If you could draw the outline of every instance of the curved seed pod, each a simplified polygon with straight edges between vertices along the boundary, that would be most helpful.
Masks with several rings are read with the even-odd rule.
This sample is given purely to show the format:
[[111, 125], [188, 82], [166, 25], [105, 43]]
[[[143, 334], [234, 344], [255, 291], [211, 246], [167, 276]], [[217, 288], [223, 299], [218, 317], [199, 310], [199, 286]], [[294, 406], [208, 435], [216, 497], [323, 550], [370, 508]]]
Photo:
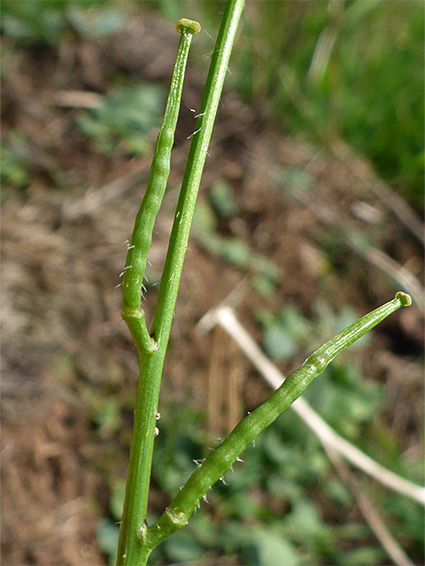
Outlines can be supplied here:
[[258, 435], [263, 430], [268, 426], [300, 396], [307, 387], [326, 367], [337, 355], [360, 338], [389, 315], [402, 306], [408, 306], [412, 303], [410, 296], [402, 292], [398, 292], [393, 300], [385, 304], [359, 319], [327, 342], [306, 359], [300, 368], [290, 375], [278, 389], [261, 405], [241, 421], [221, 443], [198, 467], [156, 523], [143, 531], [142, 536], [145, 543], [153, 548], [171, 533], [185, 525], [202, 498], [212, 486], [217, 482]]
[[[164, 195], [169, 174], [171, 152], [174, 141], [174, 135], [180, 107], [185, 70], [192, 36], [200, 30], [200, 25], [196, 22], [186, 19], [180, 19], [177, 25], [177, 29], [181, 35], [163, 121], [161, 128], [158, 135], [146, 191], [136, 218], [132, 235], [129, 243], [125, 269], [124, 269], [122, 286], [123, 292], [123, 317], [129, 326], [137, 345], [141, 343], [145, 348], [150, 349], [149, 335], [140, 308], [140, 304], [144, 274], [146, 269], [147, 255], [151, 243], [154, 224]], [[139, 330], [141, 324], [144, 330]]]

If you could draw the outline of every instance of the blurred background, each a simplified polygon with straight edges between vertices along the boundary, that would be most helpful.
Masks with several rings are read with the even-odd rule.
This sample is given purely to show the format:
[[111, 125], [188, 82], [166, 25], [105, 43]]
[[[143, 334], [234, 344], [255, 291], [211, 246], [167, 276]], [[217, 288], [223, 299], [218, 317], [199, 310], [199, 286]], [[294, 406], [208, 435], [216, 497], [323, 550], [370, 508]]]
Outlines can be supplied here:
[[[201, 189], [164, 372], [148, 519], [156, 519], [196, 464], [241, 418], [270, 394], [267, 386], [221, 329], [204, 336], [196, 329], [200, 318], [237, 288], [236, 315], [279, 368], [288, 375], [315, 348], [359, 316], [392, 298], [400, 288], [414, 296], [414, 307], [400, 311], [343, 355], [307, 391], [304, 398], [343, 436], [385, 466], [411, 481], [423, 483], [423, 238], [424, 104], [423, 3], [418, 1], [347, 0], [307, 1], [248, 1], [230, 65]], [[2, 273], [3, 563], [10, 565], [113, 565], [126, 475], [136, 387], [137, 356], [121, 315], [119, 279], [133, 222], [144, 190], [156, 136], [160, 124], [178, 42], [175, 22], [187, 16], [203, 24], [191, 50], [167, 193], [155, 227], [144, 307], [150, 320], [191, 135], [223, 9], [222, 1], [2, 1]], [[383, 565], [392, 563], [358, 506], [359, 491], [415, 565], [423, 563], [423, 508], [353, 469], [342, 479], [314, 435], [289, 410], [246, 451], [243, 460], [210, 493], [187, 527], [164, 542], [152, 556], [152, 564], [247, 565]]]

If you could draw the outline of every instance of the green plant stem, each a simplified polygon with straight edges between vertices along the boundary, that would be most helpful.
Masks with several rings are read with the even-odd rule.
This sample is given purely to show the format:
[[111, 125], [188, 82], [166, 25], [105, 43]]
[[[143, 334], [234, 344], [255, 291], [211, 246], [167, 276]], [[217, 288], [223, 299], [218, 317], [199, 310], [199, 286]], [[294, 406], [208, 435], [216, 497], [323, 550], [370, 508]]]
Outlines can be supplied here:
[[307, 358], [300, 368], [290, 375], [278, 389], [259, 407], [240, 422], [215, 450], [211, 452], [203, 462], [194, 472], [156, 523], [143, 529], [142, 537], [147, 547], [155, 548], [162, 540], [185, 525], [194, 511], [208, 491], [228, 470], [246, 448], [254, 441], [256, 437], [296, 400], [316, 377], [321, 374], [330, 362], [343, 351], [388, 316], [402, 306], [408, 306], [412, 303], [410, 296], [398, 291], [394, 299], [356, 321], [323, 345]]
[[[140, 319], [140, 303], [147, 260], [147, 256], [151, 243], [154, 224], [165, 193], [170, 167], [171, 152], [174, 141], [174, 134], [179, 113], [185, 71], [189, 50], [193, 36], [200, 28], [199, 24], [190, 20], [181, 19], [176, 27], [181, 34], [173, 74], [162, 125], [159, 131], [156, 144], [146, 191], [136, 218], [131, 238], [129, 243], [125, 267], [123, 273], [123, 318], [136, 318], [146, 327], [145, 321]], [[135, 341], [138, 346], [140, 336], [136, 336]]]
[[151, 240], [154, 221], [162, 199], [169, 167], [170, 133], [166, 128], [156, 148], [147, 192], [136, 220], [135, 227], [130, 243], [123, 281], [123, 317], [128, 324], [139, 353], [140, 374], [126, 491], [117, 560], [117, 566], [137, 566], [145, 564], [152, 548], [147, 546], [141, 536], [146, 523], [147, 503], [161, 375], [169, 337], [180, 278], [199, 186], [230, 56], [244, 2], [244, 0], [227, 0], [221, 26], [212, 58], [200, 111], [193, 136], [163, 272], [151, 332], [148, 332], [140, 306], [140, 298], [147, 255]]
[[129, 245], [123, 276], [123, 306], [122, 315], [128, 326], [137, 348], [139, 356], [139, 372], [138, 389], [123, 514], [121, 525], [117, 564], [130, 565], [142, 563], [139, 556], [141, 544], [139, 534], [146, 518], [151, 466], [160, 383], [165, 354], [164, 348], [160, 349], [148, 332], [144, 313], [140, 307], [141, 294], [148, 250], [151, 242], [154, 224], [166, 187], [170, 166], [170, 159], [174, 138], [174, 133], [179, 112], [185, 69], [192, 37], [200, 28], [199, 23], [183, 19], [178, 22], [177, 29], [181, 34], [173, 75], [162, 126], [158, 136], [145, 196], [138, 212]]
[[172, 229], [168, 251], [160, 284], [157, 304], [154, 316], [151, 332], [158, 342], [158, 346], [167, 341], [174, 311], [183, 264], [188, 242], [189, 233], [208, 148], [226, 74], [231, 52], [239, 21], [244, 4], [244, 0], [227, 0], [225, 7], [221, 25], [212, 57], [200, 109], [193, 136]]

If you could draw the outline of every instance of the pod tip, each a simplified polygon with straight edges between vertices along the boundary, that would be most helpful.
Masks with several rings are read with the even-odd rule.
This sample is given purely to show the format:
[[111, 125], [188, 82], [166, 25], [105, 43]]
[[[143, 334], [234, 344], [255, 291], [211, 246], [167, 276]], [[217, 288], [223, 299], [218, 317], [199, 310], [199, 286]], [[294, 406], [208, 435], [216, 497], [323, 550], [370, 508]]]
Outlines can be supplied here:
[[399, 300], [401, 304], [401, 306], [406, 307], [410, 306], [412, 304], [412, 300], [410, 295], [401, 291], [400, 291], [396, 293], [395, 298]]
[[193, 20], [185, 18], [181, 18], [177, 23], [177, 24], [176, 28], [179, 33], [181, 33], [185, 30], [189, 31], [190, 33], [194, 34], [198, 33], [201, 29], [201, 27], [199, 23]]

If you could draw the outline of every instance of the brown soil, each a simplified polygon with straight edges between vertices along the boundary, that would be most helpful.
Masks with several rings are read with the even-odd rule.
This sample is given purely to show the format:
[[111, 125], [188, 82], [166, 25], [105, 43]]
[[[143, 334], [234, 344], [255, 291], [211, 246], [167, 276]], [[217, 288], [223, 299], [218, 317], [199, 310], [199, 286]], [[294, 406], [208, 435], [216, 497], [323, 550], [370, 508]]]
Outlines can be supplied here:
[[[119, 432], [112, 436], [93, 426], [93, 414], [103, 397], [116, 395], [130, 408], [135, 391], [136, 357], [128, 332], [120, 317], [119, 274], [125, 261], [125, 247], [148, 173], [149, 159], [102, 158], [73, 124], [80, 109], [57, 104], [63, 90], [81, 91], [106, 92], [110, 78], [119, 71], [140, 80], [168, 82], [177, 38], [173, 29], [156, 33], [157, 20], [145, 17], [132, 19], [126, 28], [106, 42], [92, 43], [74, 38], [55, 47], [11, 51], [4, 56], [3, 134], [18, 128], [30, 142], [32, 181], [25, 191], [4, 190], [2, 237], [3, 269], [3, 564], [76, 565], [106, 563], [96, 543], [95, 529], [101, 517], [108, 516], [109, 486], [125, 474], [132, 411], [123, 415]], [[229, 92], [225, 92], [199, 198], [204, 202], [213, 183], [224, 179], [233, 187], [240, 211], [237, 218], [220, 223], [220, 234], [238, 237], [256, 253], [271, 258], [281, 273], [275, 295], [261, 299], [251, 288], [252, 270], [241, 271], [208, 251], [200, 238], [192, 238], [187, 256], [165, 372], [165, 383], [161, 404], [183, 401], [207, 408], [207, 376], [218, 350], [226, 363], [235, 356], [236, 389], [244, 392], [231, 410], [235, 416], [257, 404], [268, 390], [227, 340], [198, 335], [195, 327], [204, 313], [224, 299], [243, 280], [237, 314], [257, 339], [261, 336], [253, 314], [259, 306], [273, 310], [286, 303], [296, 304], [309, 317], [313, 303], [320, 297], [336, 310], [347, 303], [362, 313], [391, 298], [396, 289], [397, 265], [385, 273], [377, 264], [377, 253], [388, 255], [420, 280], [423, 272], [423, 252], [417, 239], [391, 208], [391, 196], [364, 161], [341, 149], [338, 157], [284, 136]], [[422, 315], [418, 307], [404, 310], [381, 326], [360, 360], [365, 372], [384, 383], [392, 399], [382, 423], [395, 435], [401, 450], [417, 455], [420, 450], [422, 372], [417, 358], [423, 339]], [[157, 226], [150, 257], [153, 271], [160, 271], [189, 142], [185, 138], [194, 126], [190, 109], [182, 109], [170, 185]], [[205, 59], [196, 60], [185, 85], [186, 105], [196, 107], [201, 93]], [[273, 179], [283, 171], [302, 171], [312, 180], [314, 191], [299, 192], [287, 180], [284, 192]], [[367, 234], [374, 254], [367, 256], [346, 239], [346, 233]], [[155, 304], [155, 290], [150, 290], [144, 304], [149, 320]], [[324, 249], [330, 239], [334, 250], [332, 267]]]

